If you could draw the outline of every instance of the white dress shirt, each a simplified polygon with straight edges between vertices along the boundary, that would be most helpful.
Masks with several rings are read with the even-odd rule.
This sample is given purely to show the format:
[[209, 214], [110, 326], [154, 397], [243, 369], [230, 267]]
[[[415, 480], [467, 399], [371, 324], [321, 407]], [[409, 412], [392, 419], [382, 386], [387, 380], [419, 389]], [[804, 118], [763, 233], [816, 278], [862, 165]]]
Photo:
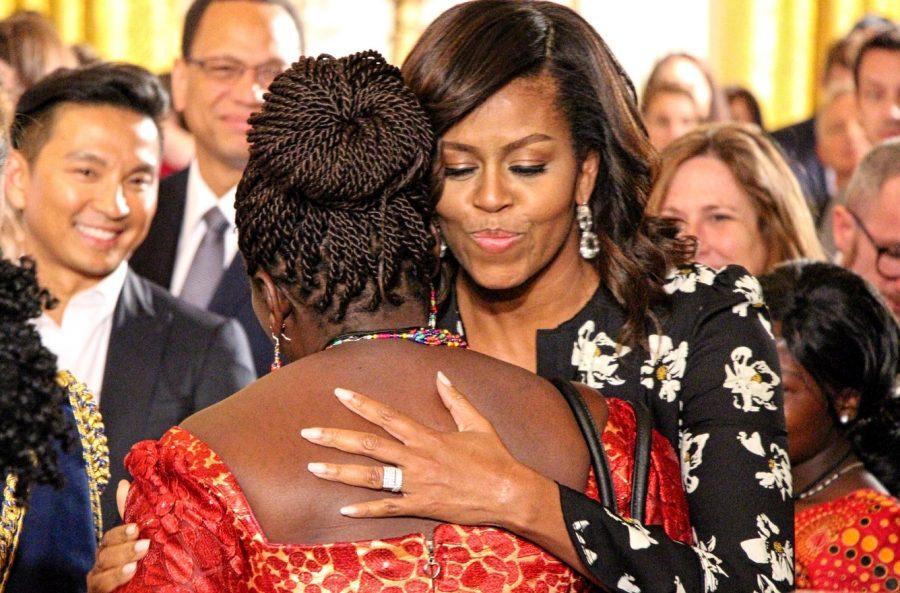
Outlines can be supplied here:
[[195, 160], [189, 167], [185, 211], [179, 236], [178, 247], [169, 291], [176, 295], [181, 294], [195, 254], [207, 231], [207, 224], [202, 218], [211, 207], [218, 207], [230, 225], [224, 236], [224, 270], [229, 267], [238, 250], [238, 238], [235, 222], [235, 202], [236, 185], [220, 197], [216, 196], [202, 177]]
[[60, 325], [44, 313], [34, 322], [44, 345], [58, 357], [58, 369], [70, 371], [78, 381], [84, 382], [94, 395], [95, 402], [99, 404], [112, 326], [114, 312], [124, 285], [128, 269], [127, 262], [122, 262], [112, 273], [95, 285], [74, 295], [67, 305]]

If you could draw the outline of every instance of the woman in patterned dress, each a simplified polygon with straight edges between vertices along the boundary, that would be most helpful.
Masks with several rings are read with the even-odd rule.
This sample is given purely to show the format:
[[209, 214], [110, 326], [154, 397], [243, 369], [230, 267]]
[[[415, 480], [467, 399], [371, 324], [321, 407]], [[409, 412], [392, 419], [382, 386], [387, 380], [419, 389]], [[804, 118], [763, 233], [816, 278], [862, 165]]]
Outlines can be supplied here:
[[[783, 265], [760, 279], [775, 325], [784, 386], [790, 457], [795, 487], [797, 587], [831, 591], [900, 591], [900, 502], [893, 496], [900, 492], [900, 394], [897, 383], [900, 372], [900, 329], [874, 288], [856, 274], [830, 264], [803, 262]], [[749, 438], [741, 441], [747, 449], [758, 450], [758, 444]]]
[[[125, 463], [134, 478], [123, 519], [137, 524], [151, 547], [122, 591], [242, 592], [421, 593], [428, 590], [495, 593], [584, 591], [589, 584], [561, 561], [580, 565], [574, 550], [559, 560], [527, 541], [490, 526], [469, 527], [412, 518], [362, 522], [338, 515], [338, 508], [372, 498], [370, 493], [322, 481], [296, 467], [320, 451], [296, 434], [296, 419], [359, 431], [365, 422], [345, 409], [357, 407], [349, 392], [334, 393], [334, 385], [372, 389], [419, 421], [446, 431], [454, 420], [436, 397], [421, 397], [426, 391], [450, 399], [453, 388], [439, 371], [445, 371], [482, 406], [512, 450], [531, 467], [595, 498], [586, 443], [566, 403], [550, 383], [518, 367], [467, 350], [458, 335], [434, 327], [436, 312], [429, 314], [429, 287], [437, 269], [433, 205], [428, 186], [435, 141], [425, 112], [396, 69], [373, 51], [338, 59], [327, 56], [302, 59], [273, 81], [261, 111], [252, 117], [250, 160], [235, 195], [240, 247], [251, 276], [256, 314], [275, 340], [276, 368], [264, 378], [169, 430], [160, 440], [136, 444]], [[606, 435], [615, 494], [606, 512], [639, 543], [652, 541], [645, 527], [622, 518], [629, 502], [636, 428], [633, 415], [625, 402], [606, 402], [586, 387], [583, 393]], [[675, 451], [658, 433], [652, 443], [647, 516], [665, 537], [687, 542], [691, 536]], [[384, 489], [398, 491], [403, 483], [391, 469], [370, 465], [356, 467]], [[357, 443], [364, 449], [395, 435], [406, 421], [393, 411], [388, 432], [370, 435]], [[348, 444], [345, 429], [306, 431], [310, 440]], [[506, 487], [501, 480], [481, 483], [485, 491]], [[327, 462], [347, 461], [350, 457], [336, 451]]]
[[[598, 34], [572, 10], [551, 2], [479, 0], [450, 8], [426, 29], [403, 66], [404, 76], [430, 114], [440, 141], [438, 217], [452, 275], [440, 325], [464, 333], [472, 349], [544, 375], [581, 381], [613, 397], [648, 403], [658, 428], [680, 453], [682, 477], [695, 533], [691, 546], [673, 540], [654, 527], [646, 527], [653, 541], [633, 541], [630, 532], [592, 500], [536, 474], [522, 480], [516, 465], [493, 463], [500, 446], [475, 428], [424, 440], [413, 431], [404, 435], [406, 446], [365, 452], [407, 469], [404, 499], [357, 505], [344, 511], [357, 517], [416, 515], [460, 522], [496, 524], [538, 542], [558, 554], [577, 552], [596, 580], [620, 591], [783, 591], [793, 588], [793, 510], [778, 361], [758, 283], [739, 266], [717, 270], [687, 262], [691, 250], [678, 240], [676, 223], [644, 215], [658, 160], [640, 123], [632, 85]], [[338, 467], [340, 481], [366, 487], [365, 475]], [[764, 454], [748, 451], [738, 438], [742, 434], [758, 437]], [[506, 487], [497, 493], [480, 485], [502, 475]], [[467, 408], [477, 428], [484, 421]]]

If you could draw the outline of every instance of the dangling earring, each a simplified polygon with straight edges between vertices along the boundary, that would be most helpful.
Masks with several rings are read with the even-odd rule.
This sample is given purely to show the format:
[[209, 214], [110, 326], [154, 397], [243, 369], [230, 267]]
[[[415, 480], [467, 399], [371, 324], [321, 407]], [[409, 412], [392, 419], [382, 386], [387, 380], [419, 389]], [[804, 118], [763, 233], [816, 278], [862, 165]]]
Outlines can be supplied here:
[[576, 219], [581, 232], [579, 251], [582, 258], [589, 260], [595, 258], [600, 251], [598, 237], [593, 231], [593, 218], [590, 208], [585, 204], [580, 204], [576, 206]]
[[271, 364], [270, 371], [276, 371], [282, 367], [280, 342], [280, 338], [282, 338], [287, 342], [291, 342], [291, 339], [284, 335], [284, 332], [286, 328], [284, 322], [281, 327], [280, 336], [276, 335], [274, 331], [271, 334], [274, 341], [274, 350], [273, 363]]
[[437, 239], [439, 243], [439, 258], [444, 259], [447, 253], [448, 249], [446, 242], [439, 227], [437, 227]]
[[839, 416], [839, 423], [842, 425], [846, 425], [848, 424], [850, 420], [850, 416], [848, 412], [846, 411], [842, 411]]

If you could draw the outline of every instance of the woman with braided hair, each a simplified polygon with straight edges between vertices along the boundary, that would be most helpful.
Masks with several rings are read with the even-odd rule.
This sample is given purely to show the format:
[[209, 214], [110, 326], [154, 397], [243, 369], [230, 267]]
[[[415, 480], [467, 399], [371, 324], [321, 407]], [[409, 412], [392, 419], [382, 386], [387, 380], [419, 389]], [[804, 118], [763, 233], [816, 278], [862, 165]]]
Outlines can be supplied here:
[[[531, 468], [596, 499], [599, 487], [590, 476], [589, 446], [598, 447], [598, 439], [586, 441], [557, 387], [520, 368], [468, 350], [462, 337], [436, 327], [432, 283], [438, 267], [432, 201], [428, 185], [435, 142], [428, 119], [399, 73], [373, 51], [338, 59], [327, 56], [303, 59], [273, 81], [261, 111], [252, 117], [250, 161], [237, 190], [237, 222], [259, 322], [274, 336], [275, 362], [273, 372], [224, 401], [191, 417], [156, 441], [136, 444], [125, 463], [134, 477], [123, 518], [138, 525], [151, 547], [122, 591], [332, 591], [559, 591], [584, 590], [588, 583], [567, 566], [581, 563], [574, 551], [558, 560], [533, 544], [491, 526], [470, 527], [406, 517], [362, 521], [337, 514], [340, 508], [372, 499], [367, 491], [321, 480], [297, 466], [321, 458], [333, 464], [354, 459], [336, 450], [326, 454], [297, 434], [297, 422], [340, 429], [304, 431], [308, 438], [350, 446], [350, 434], [365, 427], [366, 410], [345, 387], [375, 392], [392, 407], [379, 416], [388, 426], [355, 442], [361, 449], [388, 442], [414, 420], [444, 431], [465, 425], [466, 411], [452, 404], [458, 394], [446, 377], [452, 376], [496, 426], [483, 437], [508, 446], [494, 462], [513, 464], [513, 454]], [[636, 417], [626, 402], [606, 402], [594, 392], [567, 385], [602, 428], [611, 470], [598, 481], [611, 515], [619, 518], [630, 502]], [[671, 538], [687, 542], [690, 532], [673, 449], [658, 435], [652, 436], [646, 514]], [[404, 484], [401, 470], [369, 464], [353, 466], [366, 473], [370, 484], [398, 493]], [[503, 477], [481, 484], [487, 490], [503, 488]], [[644, 527], [634, 529], [634, 542], [647, 542]]]

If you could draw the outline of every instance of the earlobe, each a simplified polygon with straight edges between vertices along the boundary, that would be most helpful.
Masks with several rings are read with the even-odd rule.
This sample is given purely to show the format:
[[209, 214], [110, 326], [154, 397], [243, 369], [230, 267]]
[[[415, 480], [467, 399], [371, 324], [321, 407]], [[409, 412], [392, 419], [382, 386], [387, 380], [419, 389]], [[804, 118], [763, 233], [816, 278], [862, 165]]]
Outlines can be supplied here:
[[5, 197], [14, 210], [21, 211], [25, 209], [28, 182], [30, 174], [30, 167], [28, 161], [20, 151], [16, 150], [11, 150], [6, 169], [4, 183]]
[[598, 173], [600, 164], [599, 153], [592, 151], [584, 158], [581, 164], [576, 184], [576, 194], [575, 199], [577, 204], [582, 205], [588, 204], [596, 183]]
[[832, 226], [832, 233], [835, 246], [842, 255], [845, 261], [849, 259], [849, 252], [852, 245], [855, 232], [854, 222], [851, 216], [845, 207], [841, 205], [836, 205], [833, 210], [831, 222]]
[[835, 410], [838, 416], [839, 421], [843, 426], [853, 421], [857, 418], [861, 396], [857, 390], [850, 388], [846, 388], [837, 394], [834, 401]]

